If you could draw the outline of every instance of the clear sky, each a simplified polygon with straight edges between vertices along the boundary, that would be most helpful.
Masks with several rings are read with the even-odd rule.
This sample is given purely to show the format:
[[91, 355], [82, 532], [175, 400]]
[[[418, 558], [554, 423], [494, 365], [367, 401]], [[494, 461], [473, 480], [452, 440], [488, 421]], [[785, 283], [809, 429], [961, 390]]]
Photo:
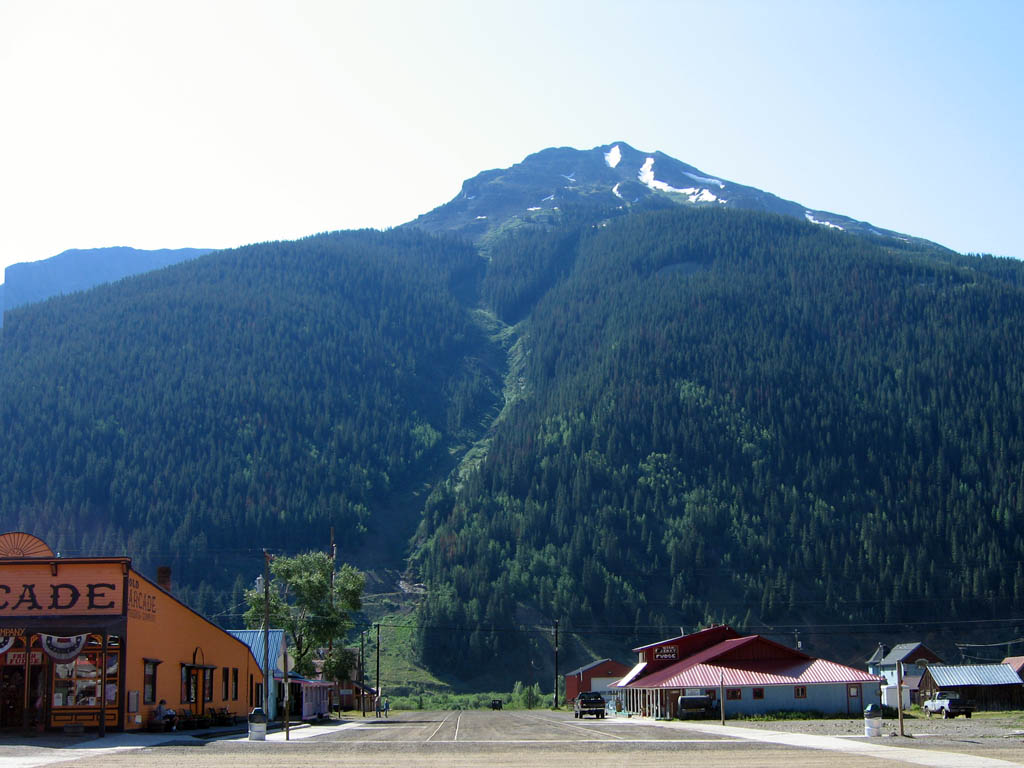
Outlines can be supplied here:
[[942, 243], [956, 250], [1024, 257], [1024, 43], [1024, 0], [715, 1], [413, 0], [262, 2], [258, 0], [0, 0], [0, 266], [49, 257], [69, 248], [127, 245], [142, 248], [225, 247], [337, 229], [396, 226], [456, 196], [464, 179], [550, 146], [586, 148], [622, 140], [643, 151], [660, 150], [707, 172], [800, 202]]

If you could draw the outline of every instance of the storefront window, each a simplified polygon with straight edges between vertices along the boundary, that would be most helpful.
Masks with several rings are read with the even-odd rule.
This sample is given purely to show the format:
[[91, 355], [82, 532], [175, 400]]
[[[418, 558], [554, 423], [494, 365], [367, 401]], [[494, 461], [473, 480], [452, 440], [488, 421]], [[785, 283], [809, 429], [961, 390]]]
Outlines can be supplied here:
[[143, 704], [156, 704], [156, 685], [157, 661], [145, 660], [144, 665], [143, 692]]
[[106, 684], [106, 700], [108, 705], [115, 704], [117, 700], [119, 661], [119, 656], [116, 654], [107, 654], [105, 686]]
[[[95, 707], [101, 705], [101, 660], [103, 656], [99, 636], [91, 636], [88, 642], [88, 649], [71, 660], [54, 663], [53, 671], [52, 707]], [[119, 652], [111, 652], [106, 655], [105, 673], [106, 677], [105, 697], [107, 704], [116, 706], [118, 699]], [[108, 646], [119, 647], [119, 638], [111, 637], [108, 641]]]
[[213, 700], [213, 685], [214, 669], [205, 669], [203, 676], [204, 680], [203, 687], [203, 698], [204, 702], [209, 702]]
[[97, 706], [99, 702], [98, 696], [99, 668], [99, 655], [93, 651], [79, 655], [74, 661], [55, 665], [53, 702], [54, 706]]

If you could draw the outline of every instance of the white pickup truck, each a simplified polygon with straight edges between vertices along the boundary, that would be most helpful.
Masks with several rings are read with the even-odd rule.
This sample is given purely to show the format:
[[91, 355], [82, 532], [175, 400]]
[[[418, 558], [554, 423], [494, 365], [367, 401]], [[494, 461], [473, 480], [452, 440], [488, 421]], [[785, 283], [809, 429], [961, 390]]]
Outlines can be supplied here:
[[922, 707], [929, 717], [935, 714], [941, 714], [944, 719], [954, 718], [961, 714], [967, 718], [971, 718], [974, 707], [971, 703], [961, 699], [959, 693], [955, 691], [945, 691], [941, 690], [935, 692], [932, 697], [922, 702]]

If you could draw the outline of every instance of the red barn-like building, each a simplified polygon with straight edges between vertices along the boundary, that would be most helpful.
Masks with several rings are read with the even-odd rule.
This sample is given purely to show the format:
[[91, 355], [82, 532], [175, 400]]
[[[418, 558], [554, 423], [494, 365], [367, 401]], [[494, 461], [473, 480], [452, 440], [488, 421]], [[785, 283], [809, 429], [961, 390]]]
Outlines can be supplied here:
[[611, 688], [611, 684], [622, 678], [629, 670], [629, 666], [610, 659], [603, 659], [590, 663], [570, 672], [565, 674], [565, 701], [572, 701], [582, 692], [596, 691], [601, 692], [607, 691]]

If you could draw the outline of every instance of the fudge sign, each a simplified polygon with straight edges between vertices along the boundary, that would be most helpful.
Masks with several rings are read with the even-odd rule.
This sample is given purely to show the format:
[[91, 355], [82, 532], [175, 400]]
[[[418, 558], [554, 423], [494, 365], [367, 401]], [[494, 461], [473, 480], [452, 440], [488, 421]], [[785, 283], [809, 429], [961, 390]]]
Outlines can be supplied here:
[[655, 648], [654, 657], [657, 660], [676, 660], [678, 657], [678, 648], [674, 645], [665, 645]]

